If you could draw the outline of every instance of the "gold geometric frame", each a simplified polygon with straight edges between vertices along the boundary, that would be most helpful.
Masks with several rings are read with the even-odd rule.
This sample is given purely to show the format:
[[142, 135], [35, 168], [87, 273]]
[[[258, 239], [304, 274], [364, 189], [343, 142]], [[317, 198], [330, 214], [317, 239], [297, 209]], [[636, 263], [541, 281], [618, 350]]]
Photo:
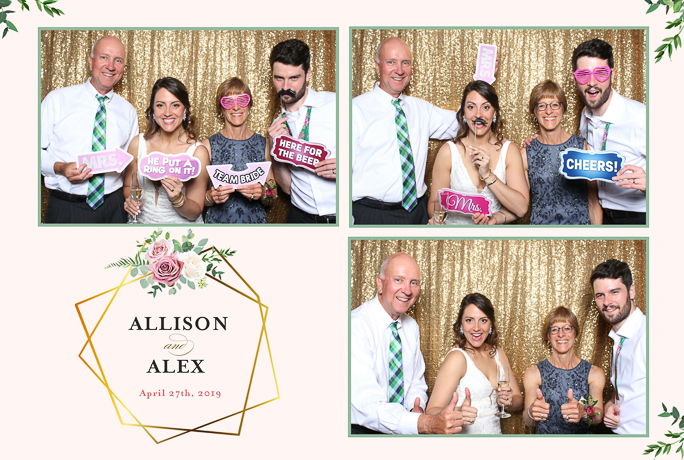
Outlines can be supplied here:
[[[116, 287], [103, 292], [75, 304], [76, 308], [87, 338], [86, 342], [79, 353], [79, 357], [103, 385], [107, 388], [119, 421], [122, 425], [141, 427], [150, 437], [157, 444], [167, 441], [191, 432], [239, 436], [241, 431], [246, 411], [253, 409], [280, 398], [266, 327], [266, 321], [268, 313], [268, 307], [261, 303], [260, 296], [215, 247], [204, 249], [200, 254], [214, 250], [249, 289], [256, 298], [252, 297], [208, 274], [206, 276], [227, 288], [258, 304], [262, 322], [261, 330], [244, 403], [242, 410], [233, 413], [194, 428], [184, 428], [146, 425], [141, 423], [113, 391], [107, 382], [103, 369], [92, 341], [93, 336], [113, 302], [122, 287], [138, 281], [149, 275], [144, 275], [130, 281], [126, 281], [132, 267], [128, 269], [120, 284]], [[276, 397], [251, 406], [247, 407], [252, 384], [261, 345], [263, 339], [265, 339], [277, 394]], [[89, 331], [81, 311], [81, 305], [87, 302], [112, 292], [112, 297], [93, 328]], [[237, 432], [214, 431], [203, 428], [240, 414], [240, 422]], [[172, 430], [181, 432], [160, 440], [158, 440], [147, 428]], [[99, 373], [84, 359], [83, 353], [89, 345], [95, 359]], [[122, 406], [137, 423], [127, 423], [123, 421], [117, 402]]]

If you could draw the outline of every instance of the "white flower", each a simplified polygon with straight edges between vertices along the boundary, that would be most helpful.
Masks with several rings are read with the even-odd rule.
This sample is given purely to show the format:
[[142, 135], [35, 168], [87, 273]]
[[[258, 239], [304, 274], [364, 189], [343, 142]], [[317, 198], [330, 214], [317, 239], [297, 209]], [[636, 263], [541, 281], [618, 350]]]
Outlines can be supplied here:
[[204, 278], [206, 273], [206, 264], [198, 254], [192, 251], [179, 254], [179, 260], [184, 262], [183, 270], [183, 274], [185, 278], [192, 281], [196, 281]]

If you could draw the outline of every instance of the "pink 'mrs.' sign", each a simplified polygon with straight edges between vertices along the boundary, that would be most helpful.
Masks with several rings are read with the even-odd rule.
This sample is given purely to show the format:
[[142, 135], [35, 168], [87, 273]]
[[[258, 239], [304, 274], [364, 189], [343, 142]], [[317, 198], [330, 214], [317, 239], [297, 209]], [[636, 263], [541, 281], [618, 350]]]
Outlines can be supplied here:
[[84, 164], [91, 169], [91, 174], [98, 174], [108, 172], [116, 172], [121, 173], [133, 159], [133, 156], [119, 148], [114, 148], [116, 149], [93, 152], [77, 156], [77, 168]]
[[438, 191], [440, 202], [445, 209], [450, 212], [458, 212], [466, 214], [474, 214], [478, 213], [487, 215], [491, 215], [491, 201], [485, 196], [477, 194], [470, 194], [457, 192], [451, 189], [444, 189]]
[[274, 139], [274, 144], [270, 153], [276, 161], [286, 163], [315, 172], [315, 168], [317, 163], [331, 156], [333, 153], [322, 144], [300, 140], [287, 135], [280, 135]]
[[495, 76], [494, 78], [497, 49], [496, 45], [483, 44], [479, 44], [476, 66], [476, 72], [473, 78], [475, 80], [480, 80], [492, 84], [495, 80]]
[[232, 171], [233, 165], [229, 164], [225, 165], [212, 165], [206, 167], [213, 185], [216, 188], [227, 185], [233, 186], [248, 185], [259, 182], [263, 186], [266, 181], [266, 177], [272, 163], [267, 161], [263, 162], [247, 163], [247, 169], [240, 171]]
[[138, 168], [140, 173], [152, 180], [158, 180], [162, 179], [166, 176], [176, 177], [182, 181], [186, 181], [198, 176], [201, 171], [201, 162], [196, 158], [186, 154], [177, 154], [171, 155], [158, 152], [153, 152], [138, 160]]

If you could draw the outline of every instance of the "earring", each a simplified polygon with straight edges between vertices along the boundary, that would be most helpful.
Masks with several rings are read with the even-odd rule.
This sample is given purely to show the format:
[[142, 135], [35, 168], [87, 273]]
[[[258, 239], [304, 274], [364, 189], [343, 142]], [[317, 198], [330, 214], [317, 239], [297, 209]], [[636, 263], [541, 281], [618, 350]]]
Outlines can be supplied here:
[[187, 112], [184, 113], [183, 121], [186, 121]]
[[494, 115], [492, 122], [492, 123], [496, 123], [497, 119], [496, 115], [495, 117]]
[[467, 120], [465, 116], [463, 116], [463, 120], [466, 124], [467, 122]]
[[538, 123], [538, 121], [537, 117], [533, 117], [535, 123]]
[[463, 336], [463, 331], [462, 327], [459, 327], [459, 331]]
[[492, 329], [490, 326], [489, 335], [491, 335], [492, 331]]

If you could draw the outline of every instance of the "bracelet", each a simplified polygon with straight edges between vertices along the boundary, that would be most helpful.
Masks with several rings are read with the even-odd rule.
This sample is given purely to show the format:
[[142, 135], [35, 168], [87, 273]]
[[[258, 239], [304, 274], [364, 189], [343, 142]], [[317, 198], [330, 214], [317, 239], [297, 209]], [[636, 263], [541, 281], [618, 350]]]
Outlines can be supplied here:
[[173, 207], [177, 208], [181, 208], [185, 203], [186, 199], [185, 195], [182, 193], [178, 196], [181, 198], [173, 200], [172, 203]]
[[490, 186], [497, 182], [498, 178], [498, 177], [495, 176], [493, 180], [491, 181], [493, 182], [487, 183], [485, 184], [488, 186]]
[[527, 412], [529, 418], [533, 420], [534, 420], [534, 417], [531, 415], [530, 410], [532, 406], [529, 406]]
[[492, 174], [491, 168], [489, 171], [489, 174], [485, 177], [480, 176], [480, 178], [481, 180], [486, 182], [486, 181]]
[[216, 203], [207, 196], [208, 192], [209, 191], [205, 192], [205, 201], [207, 204], [211, 206], [212, 205]]
[[499, 213], [503, 216], [504, 220], [503, 224], [506, 224], [507, 220], [506, 214], [501, 211], [496, 212]]

